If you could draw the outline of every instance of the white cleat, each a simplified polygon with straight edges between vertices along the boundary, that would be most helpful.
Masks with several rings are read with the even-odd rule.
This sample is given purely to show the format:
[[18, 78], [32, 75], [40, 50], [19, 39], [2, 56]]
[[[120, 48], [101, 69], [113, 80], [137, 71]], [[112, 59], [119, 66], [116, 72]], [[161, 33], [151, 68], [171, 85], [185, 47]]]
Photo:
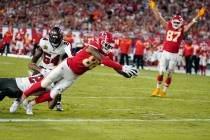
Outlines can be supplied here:
[[24, 109], [27, 110], [28, 101], [25, 99], [22, 103]]
[[28, 103], [26, 109], [26, 114], [29, 115], [33, 115], [32, 106], [32, 104], [30, 103]]
[[20, 102], [15, 100], [11, 106], [9, 111], [11, 112], [9, 113], [15, 113], [17, 110], [20, 104]]

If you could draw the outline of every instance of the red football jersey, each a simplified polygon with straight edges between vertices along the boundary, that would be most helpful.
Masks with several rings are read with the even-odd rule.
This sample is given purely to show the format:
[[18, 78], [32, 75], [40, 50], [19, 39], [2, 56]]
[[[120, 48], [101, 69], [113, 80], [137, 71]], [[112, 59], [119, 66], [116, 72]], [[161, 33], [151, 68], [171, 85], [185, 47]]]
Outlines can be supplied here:
[[180, 46], [180, 44], [184, 37], [184, 26], [183, 26], [176, 30], [172, 27], [172, 23], [170, 22], [168, 22], [168, 27], [167, 25], [166, 33], [164, 39], [164, 46], [163, 50], [165, 50], [171, 53], [178, 53]]
[[[75, 74], [80, 75], [89, 70], [95, 67], [100, 64], [100, 62], [90, 54], [86, 52], [86, 50], [87, 46], [86, 46], [81, 50], [72, 58], [68, 58], [67, 61], [68, 64], [71, 69]], [[102, 51], [99, 43], [98, 43], [94, 41], [93, 41], [88, 44], [89, 45], [90, 45], [99, 50], [100, 53], [102, 53]]]

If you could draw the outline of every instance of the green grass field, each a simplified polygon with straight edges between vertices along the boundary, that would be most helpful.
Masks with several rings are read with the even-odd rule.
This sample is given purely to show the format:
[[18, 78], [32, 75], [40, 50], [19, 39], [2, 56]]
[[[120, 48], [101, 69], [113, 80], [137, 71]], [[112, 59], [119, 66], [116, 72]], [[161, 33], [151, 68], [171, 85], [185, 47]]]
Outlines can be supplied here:
[[[64, 112], [58, 112], [54, 110], [48, 110], [46, 103], [34, 106], [34, 116], [27, 116], [21, 107], [16, 114], [9, 114], [9, 108], [13, 100], [7, 98], [0, 102], [0, 119], [21, 119], [25, 120], [30, 119], [36, 121], [16, 122], [0, 122], [0, 140], [47, 140], [45, 139], [55, 140], [142, 140], [210, 140], [210, 78], [192, 75], [174, 74], [173, 81], [166, 98], [158, 98], [150, 97], [150, 94], [156, 86], [156, 72], [148, 71], [141, 71], [139, 77], [132, 79], [127, 79], [122, 77], [109, 68], [99, 67], [93, 70], [88, 72], [77, 80], [74, 85], [63, 94], [63, 102]], [[0, 77], [18, 77], [27, 76], [27, 63], [31, 60], [12, 58], [0, 57]], [[45, 120], [50, 119], [50, 121]]]

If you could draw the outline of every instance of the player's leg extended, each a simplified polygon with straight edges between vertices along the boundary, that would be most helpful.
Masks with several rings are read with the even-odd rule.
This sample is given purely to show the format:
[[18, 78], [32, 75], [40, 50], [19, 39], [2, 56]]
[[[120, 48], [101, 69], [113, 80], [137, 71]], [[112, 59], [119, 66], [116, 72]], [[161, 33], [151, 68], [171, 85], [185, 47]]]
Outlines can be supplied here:
[[154, 97], [159, 95], [160, 93], [160, 89], [161, 83], [162, 85], [164, 71], [166, 70], [167, 62], [166, 58], [164, 54], [163, 53], [159, 62], [159, 72], [157, 78], [157, 82], [156, 89], [152, 92], [151, 96]]
[[21, 103], [26, 98], [32, 94], [39, 91], [43, 90], [49, 86], [54, 82], [59, 81], [62, 77], [62, 65], [60, 65], [58, 66], [50, 72], [48, 76], [46, 77], [41, 81], [34, 84], [28, 89], [24, 92], [21, 98]]
[[[58, 81], [57, 81], [53, 88], [52, 87], [51, 91], [44, 94], [34, 100], [30, 102], [27, 106], [26, 114], [33, 114], [32, 111], [32, 107], [33, 105], [47, 101], [52, 101], [50, 100], [55, 99], [55, 97], [59, 94], [60, 94], [67, 88], [72, 85], [75, 80], [77, 77], [68, 67], [66, 61], [65, 61], [60, 64], [61, 68], [59, 73], [61, 73], [61, 74], [58, 78], [62, 77], [63, 78]], [[51, 71], [50, 75], [52, 73]]]
[[168, 88], [171, 83], [172, 77], [172, 75], [175, 69], [177, 62], [178, 55], [176, 54], [170, 54], [170, 56], [168, 68], [168, 72], [165, 82], [163, 90], [161, 94], [161, 98], [162, 97], [166, 96], [166, 92]]
[[161, 93], [161, 97], [165, 97], [166, 96], [166, 92], [168, 88], [171, 83], [172, 79], [172, 75], [173, 71], [169, 71], [166, 78], [165, 82], [164, 87]]
[[32, 108], [32, 106], [48, 101], [48, 102], [53, 100], [54, 99], [66, 89], [73, 84], [74, 81], [70, 81], [65, 79], [60, 80], [57, 84], [56, 82], [55, 86], [51, 89], [52, 90], [44, 93], [40, 96], [29, 102], [26, 107], [26, 114], [31, 115], [33, 115]]

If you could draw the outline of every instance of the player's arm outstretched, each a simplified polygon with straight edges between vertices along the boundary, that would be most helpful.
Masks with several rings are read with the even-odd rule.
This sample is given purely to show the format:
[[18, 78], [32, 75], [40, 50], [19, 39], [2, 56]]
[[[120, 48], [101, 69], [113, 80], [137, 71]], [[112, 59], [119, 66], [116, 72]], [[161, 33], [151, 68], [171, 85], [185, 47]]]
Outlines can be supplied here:
[[34, 73], [41, 73], [42, 68], [41, 68], [36, 64], [39, 59], [42, 55], [43, 54], [43, 50], [39, 47], [36, 51], [33, 57], [32, 58], [31, 63], [28, 64], [28, 67], [32, 70], [36, 72]]
[[205, 13], [205, 9], [203, 6], [198, 12], [195, 18], [193, 18], [193, 20], [188, 24], [184, 26], [184, 32], [190, 31], [188, 30], [197, 22], [198, 18], [203, 16]]
[[167, 21], [161, 16], [159, 11], [156, 7], [156, 5], [154, 1], [155, 0], [149, 0], [149, 5], [153, 12], [155, 17], [158, 21], [160, 21], [161, 24], [166, 30], [167, 26]]
[[123, 66], [111, 60], [109, 57], [105, 56], [99, 52], [96, 48], [90, 46], [88, 47], [87, 47], [86, 51], [90, 54], [94, 56], [98, 61], [106, 66], [110, 67], [112, 68], [120, 74], [127, 78], [130, 78], [138, 75], [138, 70], [135, 68], [128, 66]]

